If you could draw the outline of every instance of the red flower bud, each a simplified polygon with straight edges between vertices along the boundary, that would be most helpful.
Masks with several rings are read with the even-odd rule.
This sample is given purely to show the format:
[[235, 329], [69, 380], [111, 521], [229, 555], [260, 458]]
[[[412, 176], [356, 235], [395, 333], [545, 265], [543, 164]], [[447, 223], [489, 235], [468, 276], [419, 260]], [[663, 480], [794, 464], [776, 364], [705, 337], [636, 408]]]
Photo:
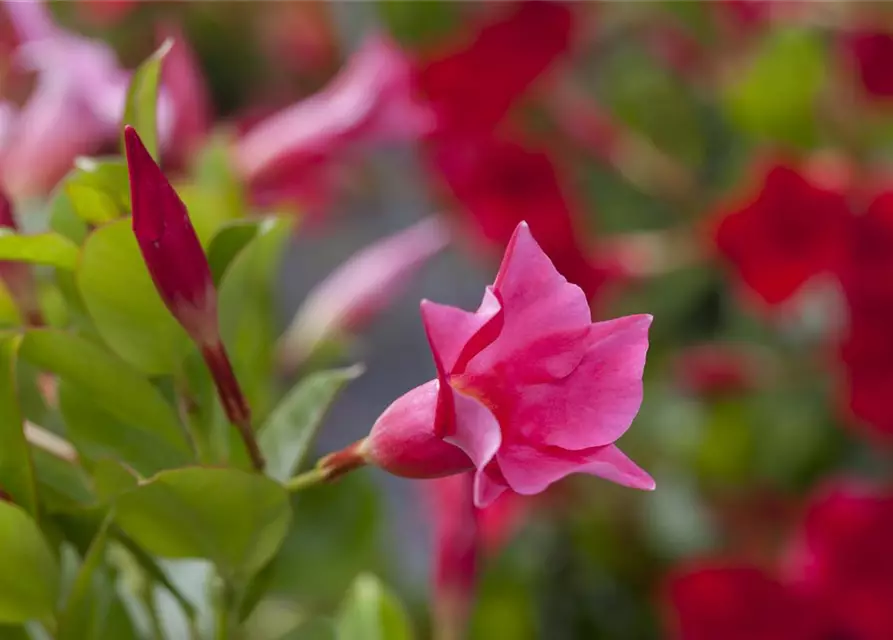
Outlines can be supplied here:
[[256, 469], [263, 469], [264, 461], [253, 433], [249, 406], [235, 376], [229, 359], [219, 336], [216, 295], [208, 262], [191, 223], [185, 206], [148, 152], [134, 129], [126, 125], [125, 130], [126, 152], [130, 179], [134, 233], [151, 277], [160, 296], [169, 310], [200, 348], [214, 380], [221, 402], [229, 420], [238, 429]]
[[216, 300], [216, 295], [208, 262], [191, 223], [185, 206], [148, 152], [134, 129], [126, 125], [125, 130], [126, 153], [130, 179], [134, 232], [145, 262], [157, 290], [165, 305], [194, 341], [203, 346], [213, 345], [219, 342]]

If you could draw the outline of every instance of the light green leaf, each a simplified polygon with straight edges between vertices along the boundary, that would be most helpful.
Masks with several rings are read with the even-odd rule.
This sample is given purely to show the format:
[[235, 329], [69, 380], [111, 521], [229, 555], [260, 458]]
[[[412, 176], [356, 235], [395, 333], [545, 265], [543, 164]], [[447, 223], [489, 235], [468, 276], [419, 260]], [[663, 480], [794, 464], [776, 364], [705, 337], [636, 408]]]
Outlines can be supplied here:
[[69, 270], [75, 267], [78, 256], [78, 247], [64, 236], [54, 233], [45, 233], [33, 235], [19, 235], [6, 230], [0, 229], [0, 260], [22, 262], [52, 266]]
[[69, 438], [82, 456], [90, 460], [109, 458], [126, 463], [145, 477], [159, 471], [187, 465], [192, 461], [191, 456], [155, 433], [142, 427], [133, 419], [125, 421], [116, 418], [101, 408], [81, 391], [81, 387], [62, 379], [58, 384], [59, 407], [66, 421]]
[[348, 382], [361, 375], [364, 367], [357, 365], [347, 368], [315, 372], [299, 381], [270, 414], [259, 433], [259, 444], [267, 462], [266, 472], [275, 479], [285, 481], [299, 468], [320, 427], [327, 412], [337, 395]]
[[109, 458], [101, 458], [92, 465], [91, 475], [97, 496], [101, 501], [112, 501], [119, 495], [137, 487], [139, 479], [133, 471], [119, 461]]
[[0, 623], [19, 623], [34, 619], [46, 619], [54, 613], [59, 586], [59, 573], [55, 559], [37, 524], [19, 506], [0, 501], [0, 599]]
[[10, 496], [14, 502], [22, 506], [32, 517], [37, 518], [37, 497], [33, 465], [23, 428], [23, 417], [18, 397], [17, 362], [20, 336], [0, 335], [0, 488]]
[[137, 372], [99, 346], [72, 334], [59, 331], [37, 329], [26, 333], [21, 346], [22, 357], [37, 366], [54, 373], [77, 388], [83, 400], [91, 402], [117, 420], [143, 430], [168, 444], [173, 449], [187, 453], [189, 449], [176, 415], [157, 389]]
[[128, 214], [130, 210], [129, 178], [126, 164], [119, 158], [102, 160], [85, 157], [78, 157], [75, 162], [75, 168], [65, 179], [64, 186], [71, 208], [78, 217], [88, 223], [95, 224], [105, 223]]
[[96, 503], [96, 499], [89, 485], [89, 479], [83, 469], [73, 462], [62, 459], [40, 448], [32, 447], [31, 452], [33, 459], [41, 505], [44, 510], [51, 513], [79, 511]]
[[156, 290], [143, 260], [128, 219], [123, 219], [104, 226], [91, 233], [83, 246], [79, 263], [76, 270], [76, 279], [81, 297], [100, 334], [113, 350], [129, 363], [150, 375], [178, 372], [184, 357], [193, 347], [186, 333], [166, 308]]
[[233, 260], [221, 282], [218, 301], [222, 336], [233, 362], [234, 370], [257, 417], [264, 415], [269, 410], [270, 398], [269, 379], [273, 370], [274, 326], [274, 286], [281, 260], [293, 227], [293, 218], [268, 218], [259, 226], [257, 235]]
[[748, 68], [733, 77], [725, 97], [731, 119], [742, 128], [755, 136], [807, 146], [815, 138], [815, 102], [825, 80], [828, 65], [821, 35], [814, 31], [803, 29], [782, 29], [769, 31]]
[[211, 269], [215, 285], [219, 285], [221, 279], [232, 262], [238, 255], [257, 235], [261, 223], [256, 220], [239, 220], [221, 227], [210, 243], [207, 251], [209, 264]]
[[56, 186], [50, 197], [47, 214], [49, 227], [52, 231], [80, 245], [86, 237], [89, 231], [87, 223], [78, 216], [71, 199], [66, 189], [66, 184], [64, 180]]
[[341, 609], [336, 625], [336, 640], [410, 640], [413, 636], [411, 623], [405, 609], [392, 593], [385, 588], [377, 578], [368, 574], [361, 574], [355, 581]]
[[94, 538], [74, 580], [65, 605], [59, 617], [57, 636], [57, 640], [100, 640], [105, 615], [103, 599], [94, 582], [94, 575], [101, 568], [108, 540], [111, 518], [107, 517]]
[[124, 115], [123, 122], [132, 126], [140, 136], [146, 148], [155, 160], [159, 160], [158, 149], [157, 114], [158, 94], [163, 60], [173, 45], [173, 40], [169, 38], [145, 61], [136, 70], [133, 75], [128, 92]]
[[136, 542], [151, 553], [167, 558], [201, 558], [211, 560], [224, 575], [246, 577], [257, 571], [276, 553], [288, 530], [291, 516], [287, 493], [280, 485], [265, 476], [233, 469], [205, 468], [194, 467], [163, 472], [117, 499], [116, 522]]

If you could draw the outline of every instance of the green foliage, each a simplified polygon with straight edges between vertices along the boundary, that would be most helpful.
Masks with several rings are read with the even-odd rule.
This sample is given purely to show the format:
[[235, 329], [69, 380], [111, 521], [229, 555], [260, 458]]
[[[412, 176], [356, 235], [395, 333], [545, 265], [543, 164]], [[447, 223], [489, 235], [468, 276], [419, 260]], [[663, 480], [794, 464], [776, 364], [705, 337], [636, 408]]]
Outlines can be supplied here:
[[159, 160], [157, 120], [159, 88], [162, 66], [165, 57], [173, 45], [173, 41], [168, 39], [135, 71], [129, 87], [123, 120], [124, 124], [132, 125], [139, 134], [146, 148], [155, 160]]
[[134, 540], [148, 551], [166, 558], [200, 558], [212, 561], [226, 578], [245, 578], [257, 571], [275, 554], [288, 531], [291, 515], [287, 494], [281, 486], [262, 476], [232, 469], [184, 468], [161, 473], [129, 492], [123, 494], [116, 500], [115, 521]]
[[[74, 170], [67, 176], [62, 185], [68, 198], [71, 211], [87, 224], [103, 224], [130, 213], [130, 198], [127, 166], [120, 158], [106, 159], [95, 159], [82, 157], [77, 159]], [[60, 210], [57, 215], [64, 216], [64, 211]], [[62, 206], [61, 200], [58, 206]]]
[[78, 256], [78, 247], [63, 236], [53, 233], [45, 233], [33, 235], [20, 235], [13, 233], [6, 229], [0, 229], [0, 260], [22, 262], [41, 265], [46, 265], [70, 270], [75, 267]]
[[20, 338], [16, 336], [5, 336], [0, 333], [0, 486], [11, 498], [14, 502], [20, 505], [33, 517], [37, 518], [38, 508], [33, 466], [28, 446], [24, 434], [24, 423], [18, 397], [18, 386], [16, 378], [17, 360]]
[[100, 335], [118, 355], [134, 366], [151, 375], [177, 373], [181, 368], [183, 359], [193, 347], [184, 330], [166, 309], [151, 280], [132, 231], [129, 218], [102, 226], [91, 233], [82, 247], [76, 275], [80, 295]]
[[411, 640], [413, 636], [411, 625], [407, 614], [398, 600], [373, 575], [363, 574], [356, 578], [338, 615], [336, 625], [336, 640]]
[[267, 473], [276, 480], [285, 481], [300, 467], [320, 428], [327, 411], [343, 387], [362, 373], [362, 367], [353, 367], [312, 373], [299, 381], [270, 414], [260, 432], [258, 440], [267, 462]]
[[43, 535], [37, 525], [23, 509], [7, 502], [0, 501], [0, 566], [4, 567], [0, 574], [0, 623], [19, 623], [31, 620], [45, 620], [53, 617], [59, 590], [59, 570], [55, 559]]

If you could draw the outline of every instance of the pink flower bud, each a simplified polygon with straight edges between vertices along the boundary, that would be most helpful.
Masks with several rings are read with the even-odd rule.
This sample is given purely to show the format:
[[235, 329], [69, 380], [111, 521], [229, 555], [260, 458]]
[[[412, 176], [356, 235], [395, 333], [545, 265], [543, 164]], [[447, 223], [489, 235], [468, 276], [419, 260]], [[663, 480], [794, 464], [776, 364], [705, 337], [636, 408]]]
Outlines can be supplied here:
[[569, 283], [558, 273], [523, 222], [512, 237], [494, 285], [486, 290], [482, 304], [475, 313], [423, 301], [422, 314], [439, 377], [399, 398], [382, 415], [358, 450], [365, 460], [399, 476], [436, 478], [475, 468], [474, 497], [477, 507], [487, 506], [506, 489], [525, 495], [536, 494], [567, 475], [578, 472], [592, 474], [635, 489], [654, 489], [654, 481], [615, 446], [615, 441], [627, 430], [641, 405], [643, 372], [651, 315], [630, 316], [592, 324], [586, 297], [580, 288]]
[[[32, 272], [27, 264], [9, 261], [0, 261], [0, 279], [17, 305], [24, 321], [31, 325], [43, 325], [43, 320], [38, 300], [36, 294], [36, 288]], [[18, 230], [11, 203], [5, 194], [0, 190], [0, 233], [5, 228], [14, 232]]]
[[290, 370], [325, 339], [342, 332], [353, 331], [383, 310], [392, 300], [398, 296], [423, 264], [446, 246], [449, 238], [445, 228], [438, 219], [430, 218], [416, 224], [392, 236], [376, 242], [353, 256], [314, 289], [300, 308], [281, 342], [280, 358], [283, 366]]
[[191, 223], [185, 206], [147, 150], [134, 129], [128, 125], [125, 129], [126, 153], [130, 179], [133, 219], [133, 230], [151, 277], [164, 303], [194, 341], [201, 345], [213, 345], [219, 342], [216, 300], [216, 295], [208, 262]]

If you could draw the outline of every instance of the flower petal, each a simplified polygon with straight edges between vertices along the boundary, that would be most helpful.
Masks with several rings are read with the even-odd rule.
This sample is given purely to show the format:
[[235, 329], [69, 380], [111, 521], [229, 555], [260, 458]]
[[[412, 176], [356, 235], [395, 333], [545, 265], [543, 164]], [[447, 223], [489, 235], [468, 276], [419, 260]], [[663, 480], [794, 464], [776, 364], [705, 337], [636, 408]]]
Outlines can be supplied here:
[[518, 358], [521, 351], [544, 336], [586, 328], [592, 322], [589, 306], [583, 291], [560, 275], [533, 237], [527, 224], [523, 222], [516, 228], [493, 286], [504, 310], [504, 327], [498, 338], [469, 362], [468, 371], [479, 374], [496, 369], [500, 363]]
[[654, 490], [654, 481], [613, 445], [597, 447], [582, 451], [568, 451], [555, 447], [535, 447], [525, 443], [507, 442], [500, 450], [496, 459], [506, 483], [516, 494], [529, 495], [540, 493], [550, 485], [573, 473], [584, 473], [597, 476], [625, 486], [647, 490]]
[[548, 383], [525, 386], [522, 398], [512, 416], [512, 425], [534, 442], [574, 450], [579, 450], [611, 444], [628, 430], [641, 405], [643, 395], [642, 378], [648, 344], [647, 332], [652, 320], [651, 315], [635, 315], [593, 324], [589, 336], [589, 345], [578, 367], [566, 378]]
[[444, 437], [445, 441], [462, 449], [478, 469], [484, 469], [494, 457], [499, 449], [502, 442], [501, 430], [498, 422], [492, 413], [483, 403], [448, 386], [447, 390], [440, 388], [440, 394], [447, 392], [451, 394], [455, 417], [453, 425], [453, 432]]

